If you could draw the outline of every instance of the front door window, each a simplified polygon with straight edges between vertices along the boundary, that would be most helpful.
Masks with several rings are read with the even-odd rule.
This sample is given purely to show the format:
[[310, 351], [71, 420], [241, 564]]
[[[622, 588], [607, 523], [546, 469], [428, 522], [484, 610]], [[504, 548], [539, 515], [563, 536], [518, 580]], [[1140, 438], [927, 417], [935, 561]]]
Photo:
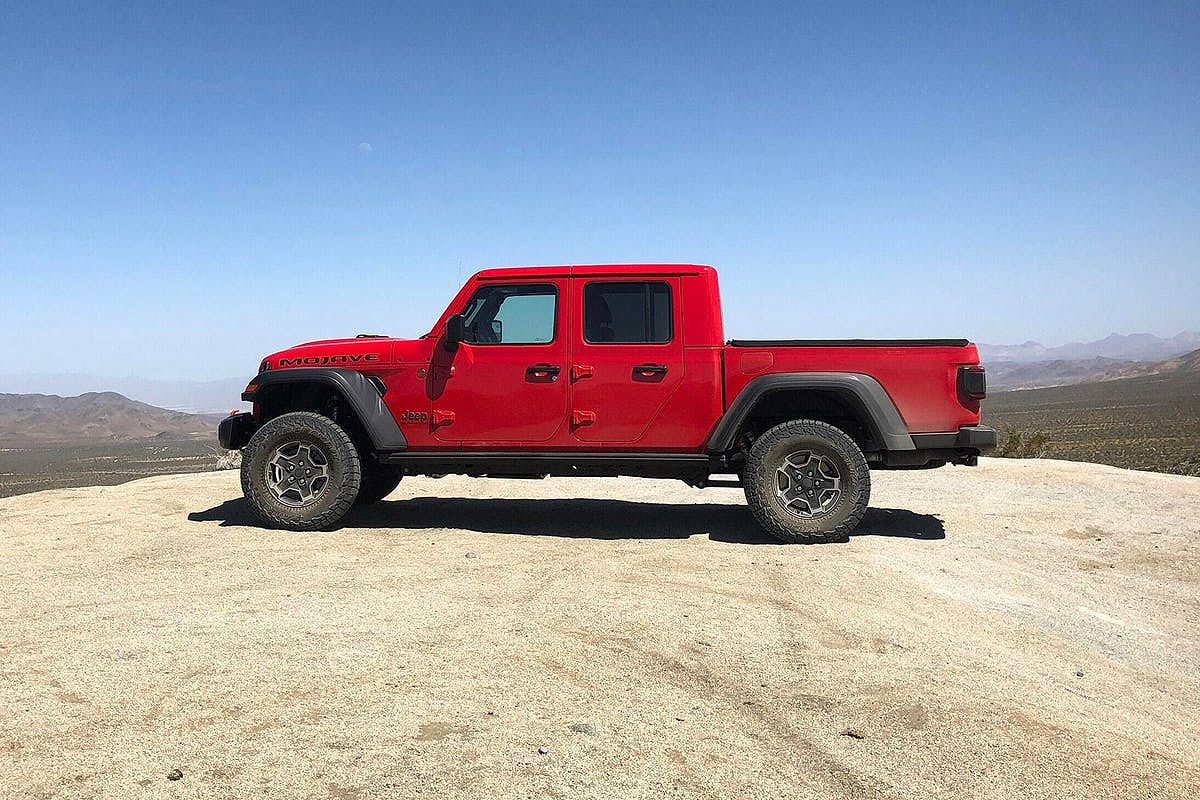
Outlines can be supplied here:
[[554, 341], [557, 293], [554, 284], [517, 284], [511, 285], [483, 286], [475, 293], [464, 312], [465, 324], [465, 341], [472, 344], [544, 344]]

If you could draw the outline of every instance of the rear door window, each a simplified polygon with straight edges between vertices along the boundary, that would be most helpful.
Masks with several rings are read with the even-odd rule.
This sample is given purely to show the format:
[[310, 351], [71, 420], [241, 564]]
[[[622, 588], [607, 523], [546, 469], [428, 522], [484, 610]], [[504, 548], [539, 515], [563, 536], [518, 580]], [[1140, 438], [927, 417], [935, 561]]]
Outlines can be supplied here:
[[585, 341], [592, 344], [608, 344], [665, 343], [672, 339], [672, 307], [670, 286], [664, 281], [647, 281], [643, 282], [591, 282], [584, 287], [584, 310], [583, 317]]

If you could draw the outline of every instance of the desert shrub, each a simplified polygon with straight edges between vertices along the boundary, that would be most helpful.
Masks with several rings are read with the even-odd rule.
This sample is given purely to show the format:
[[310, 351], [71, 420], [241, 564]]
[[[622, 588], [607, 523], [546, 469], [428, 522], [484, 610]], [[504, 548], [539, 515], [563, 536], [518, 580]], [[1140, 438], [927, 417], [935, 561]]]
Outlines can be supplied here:
[[1047, 455], [1050, 442], [1048, 434], [1040, 431], [1034, 432], [1023, 432], [1016, 428], [1006, 431], [995, 452], [996, 456], [1008, 458], [1043, 458]]
[[1169, 473], [1196, 477], [1200, 477], [1200, 459], [1190, 458], [1168, 466], [1163, 469]]
[[239, 469], [241, 465], [241, 451], [235, 450], [226, 450], [220, 449], [215, 452], [216, 459], [215, 470], [222, 470]]

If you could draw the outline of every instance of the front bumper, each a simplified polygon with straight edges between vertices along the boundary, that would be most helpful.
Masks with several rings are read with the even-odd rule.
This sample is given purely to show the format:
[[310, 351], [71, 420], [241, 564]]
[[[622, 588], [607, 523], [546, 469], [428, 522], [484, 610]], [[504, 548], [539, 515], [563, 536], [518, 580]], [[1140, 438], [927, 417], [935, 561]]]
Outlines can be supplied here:
[[218, 438], [221, 447], [228, 450], [239, 450], [247, 444], [257, 429], [257, 424], [250, 413], [239, 413], [228, 416], [221, 421], [218, 428]]

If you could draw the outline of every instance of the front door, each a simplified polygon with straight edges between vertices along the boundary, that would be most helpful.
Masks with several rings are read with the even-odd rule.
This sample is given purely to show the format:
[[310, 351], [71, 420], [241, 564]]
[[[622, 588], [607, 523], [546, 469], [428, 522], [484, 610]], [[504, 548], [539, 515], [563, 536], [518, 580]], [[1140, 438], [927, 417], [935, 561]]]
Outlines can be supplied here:
[[651, 278], [636, 281], [583, 278], [571, 278], [571, 289], [576, 317], [572, 322], [570, 425], [574, 436], [579, 442], [636, 443], [680, 383], [684, 365], [680, 317], [675, 311], [679, 292], [678, 278]]
[[548, 441], [565, 422], [567, 400], [565, 310], [566, 279], [482, 284], [463, 309], [457, 311], [465, 316], [465, 339], [454, 350], [437, 354], [432, 363], [431, 423], [438, 440], [463, 446], [516, 447]]

